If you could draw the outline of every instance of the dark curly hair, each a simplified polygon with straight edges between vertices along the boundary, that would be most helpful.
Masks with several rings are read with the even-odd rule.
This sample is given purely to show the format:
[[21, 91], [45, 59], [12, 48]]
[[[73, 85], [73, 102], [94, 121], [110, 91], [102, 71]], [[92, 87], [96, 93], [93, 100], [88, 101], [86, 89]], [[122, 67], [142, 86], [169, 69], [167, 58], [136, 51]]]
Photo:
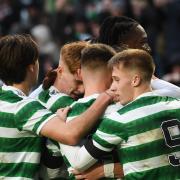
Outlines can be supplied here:
[[129, 18], [130, 17], [120, 16], [110, 16], [106, 18], [101, 25], [100, 30], [99, 37], [97, 38], [97, 42], [107, 44], [113, 47], [114, 46], [115, 46], [120, 43], [118, 42], [123, 42], [127, 34], [131, 32], [131, 30], [139, 25], [139, 23], [133, 19]]

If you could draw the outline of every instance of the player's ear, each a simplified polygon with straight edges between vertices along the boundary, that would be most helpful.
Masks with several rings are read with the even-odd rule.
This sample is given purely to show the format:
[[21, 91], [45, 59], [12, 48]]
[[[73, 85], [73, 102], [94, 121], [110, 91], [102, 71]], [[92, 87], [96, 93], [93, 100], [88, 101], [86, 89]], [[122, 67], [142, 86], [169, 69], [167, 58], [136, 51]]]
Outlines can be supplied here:
[[28, 70], [32, 73], [34, 73], [35, 68], [35, 64], [31, 64], [28, 66]]
[[140, 85], [141, 83], [141, 77], [137, 74], [135, 74], [132, 78], [131, 85], [134, 87], [136, 87]]
[[57, 71], [58, 74], [62, 74], [63, 68], [61, 65], [59, 65], [56, 71]]

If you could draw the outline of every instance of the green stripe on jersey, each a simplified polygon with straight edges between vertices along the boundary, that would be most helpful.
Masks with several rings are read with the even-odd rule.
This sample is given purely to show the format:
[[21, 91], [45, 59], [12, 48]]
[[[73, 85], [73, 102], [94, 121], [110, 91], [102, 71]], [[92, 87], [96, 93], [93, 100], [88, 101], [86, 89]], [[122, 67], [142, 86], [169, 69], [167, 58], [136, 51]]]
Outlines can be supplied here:
[[105, 140], [100, 138], [100, 137], [95, 134], [94, 133], [93, 138], [94, 140], [103, 146], [103, 147], [112, 149], [112, 148], [116, 146], [112, 144]]
[[[160, 156], [162, 154], [171, 154], [173, 152], [180, 152], [180, 147], [168, 148], [165, 144], [163, 136], [162, 139], [147, 143], [136, 146], [134, 146], [127, 148], [123, 148], [118, 152], [119, 156], [120, 156], [124, 157], [122, 161], [121, 161], [123, 164], [128, 162], [132, 162], [140, 160], [147, 159], [153, 157]], [[156, 149], [156, 151], [155, 151], [152, 149]], [[151, 150], [151, 149], [154, 151], [148, 151]], [[139, 152], [143, 152], [144, 153], [139, 153]], [[148, 149], [150, 150], [147, 151], [147, 149]], [[160, 147], [162, 148], [159, 148]]]
[[69, 96], [65, 94], [59, 92], [55, 89], [53, 88], [55, 87], [51, 86], [50, 89], [46, 90], [44, 90], [39, 94], [38, 99], [45, 107], [53, 112], [56, 112], [59, 108], [63, 108], [70, 105], [74, 102], [74, 99], [73, 99]]
[[0, 87], [0, 101], [5, 101], [11, 103], [15, 103], [21, 100], [22, 100], [22, 98], [18, 96], [11, 91], [5, 91], [1, 88], [3, 87]]
[[79, 115], [86, 111], [92, 104], [95, 100], [96, 99], [92, 99], [87, 102], [85, 102], [81, 103], [83, 102], [78, 102], [78, 101], [74, 103], [71, 110], [68, 114], [68, 117], [71, 117]]
[[174, 98], [170, 97], [163, 96], [165, 97], [157, 96], [146, 96], [148, 97], [143, 97], [136, 100], [126, 105], [125, 108], [121, 108], [118, 112], [121, 114], [123, 114], [129, 111], [139, 108], [146, 106], [147, 106], [158, 103], [162, 102], [173, 101], [174, 101]]
[[13, 152], [40, 152], [41, 150], [41, 138], [37, 136], [35, 137], [29, 137], [13, 138], [0, 138], [0, 152], [12, 152], [13, 149]]
[[38, 172], [39, 166], [39, 165], [31, 163], [11, 163], [5, 164], [0, 162], [0, 176], [4, 176], [6, 177], [2, 179], [5, 179], [9, 177], [22, 177], [23, 180], [23, 177], [34, 179], [35, 178], [34, 176], [34, 172]]
[[50, 97], [49, 92], [50, 92], [49, 89], [48, 90], [44, 90], [39, 94], [38, 99], [44, 103], [48, 103], [46, 102], [48, 101]]
[[74, 101], [71, 97], [67, 96], [61, 96], [60, 98], [56, 100], [50, 108], [50, 109], [52, 112], [56, 112], [59, 108], [63, 108], [67, 106], [70, 106]]
[[180, 178], [180, 172], [179, 167], [167, 166], [162, 166], [164, 167], [157, 168], [150, 170], [144, 171], [140, 173], [131, 173], [126, 176], [125, 180], [136, 180], [134, 179], [143, 180], [179, 180]]
[[13, 113], [1, 112], [0, 113], [0, 127], [7, 127], [11, 128], [15, 127], [14, 114]]

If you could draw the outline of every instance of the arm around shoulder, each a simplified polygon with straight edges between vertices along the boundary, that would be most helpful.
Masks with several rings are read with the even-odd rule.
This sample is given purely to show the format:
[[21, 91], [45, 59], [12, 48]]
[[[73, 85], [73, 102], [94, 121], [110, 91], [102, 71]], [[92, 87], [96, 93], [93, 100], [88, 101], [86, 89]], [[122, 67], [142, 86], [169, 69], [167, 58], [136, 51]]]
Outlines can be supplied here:
[[57, 116], [48, 121], [42, 128], [40, 133], [42, 135], [57, 141], [64, 144], [73, 145], [77, 144], [94, 126], [97, 122], [99, 118], [104, 112], [106, 108], [109, 104], [111, 101], [111, 97], [105, 93], [102, 93], [92, 105], [92, 106], [88, 108], [88, 110], [83, 113], [79, 116], [73, 120], [66, 123], [62, 119]]

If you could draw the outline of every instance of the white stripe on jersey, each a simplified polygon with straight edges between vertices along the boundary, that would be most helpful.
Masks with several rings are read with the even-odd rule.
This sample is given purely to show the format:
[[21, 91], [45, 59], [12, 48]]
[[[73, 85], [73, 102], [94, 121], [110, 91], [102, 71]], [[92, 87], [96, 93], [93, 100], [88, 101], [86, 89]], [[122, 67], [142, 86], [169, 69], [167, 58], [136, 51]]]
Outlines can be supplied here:
[[0, 180], [33, 180], [31, 178], [19, 177], [10, 177], [0, 176]]
[[61, 93], [59, 93], [55, 95], [51, 95], [51, 96], [46, 103], [44, 103], [46, 108], [49, 109], [50, 109], [52, 105], [54, 105], [55, 102], [62, 97], [70, 97], [68, 95]]
[[23, 162], [32, 163], [36, 164], [39, 163], [40, 159], [40, 153], [36, 152], [0, 152], [0, 155], [1, 163], [19, 163]]
[[152, 142], [156, 140], [162, 139], [163, 137], [163, 136], [162, 132], [160, 128], [158, 128], [153, 130], [152, 130], [144, 132], [144, 133], [133, 135], [135, 136], [131, 136], [127, 139], [129, 140], [125, 142], [122, 142], [121, 147], [122, 148], [126, 148], [136, 146], [143, 144]]
[[38, 110], [35, 114], [34, 112], [33, 116], [31, 116], [28, 120], [23, 126], [23, 130], [28, 130], [32, 131], [34, 127], [35, 124], [41, 120], [41, 118], [47, 114], [51, 113], [49, 110], [45, 109], [42, 109]]
[[100, 145], [100, 144], [93, 140], [93, 145], [97, 148], [103, 151], [108, 152], [112, 151], [113, 148], [107, 148], [105, 147]]
[[114, 134], [108, 134], [103, 132], [99, 130], [97, 130], [96, 133], [99, 137], [106, 140], [106, 141], [111, 143], [112, 144], [116, 145], [120, 143], [123, 139], [118, 136]]
[[0, 137], [3, 138], [14, 138], [29, 137], [35, 137], [37, 136], [32, 134], [34, 133], [30, 134], [29, 132], [25, 131], [21, 131], [21, 133], [18, 132], [20, 131], [16, 128], [10, 128], [4, 127], [0, 127]]
[[[127, 113], [120, 115], [120, 114], [116, 112], [111, 114], [108, 116], [106, 117], [114, 121], [122, 123], [128, 123], [137, 119], [151, 115], [165, 110], [171, 110], [180, 108], [180, 104], [176, 99], [175, 101], [169, 102], [170, 106], [168, 106], [167, 102], [162, 102], [146, 106], [141, 107], [137, 109], [132, 110]], [[143, 113], [145, 112], [146, 114]]]
[[36, 133], [39, 135], [42, 128], [48, 121], [57, 116], [58, 115], [54, 114], [50, 116], [45, 120], [45, 121], [40, 124], [38, 128]]
[[[139, 161], [131, 162], [123, 164], [123, 166], [124, 174], [126, 175], [130, 173], [132, 173], [144, 171], [150, 170], [156, 168], [165, 166], [169, 165], [168, 155], [167, 154], [165, 155], [157, 156], [152, 158], [146, 159]], [[180, 150], [179, 152], [173, 153], [171, 154], [176, 155], [176, 157], [180, 157]]]
[[[67, 158], [71, 165], [74, 169], [79, 169], [77, 170], [83, 171], [87, 169], [97, 162], [97, 160], [93, 158], [85, 148], [83, 145], [83, 147], [77, 146], [71, 146], [63, 144], [60, 144], [60, 148], [63, 155]], [[85, 157], [87, 158], [84, 158]]]
[[34, 99], [38, 97], [39, 94], [43, 91], [42, 84], [38, 87], [38, 88], [31, 92], [29, 95], [30, 98], [34, 98]]
[[0, 99], [0, 102], [1, 112], [8, 113], [15, 113], [17, 110], [17, 103], [15, 103], [12, 107], [12, 103], [7, 102], [5, 101], [1, 101]]
[[117, 103], [115, 104], [109, 105], [105, 111], [104, 115], [102, 116], [106, 116], [105, 117], [112, 113], [117, 111], [121, 109], [121, 108], [124, 106], [119, 103]]

